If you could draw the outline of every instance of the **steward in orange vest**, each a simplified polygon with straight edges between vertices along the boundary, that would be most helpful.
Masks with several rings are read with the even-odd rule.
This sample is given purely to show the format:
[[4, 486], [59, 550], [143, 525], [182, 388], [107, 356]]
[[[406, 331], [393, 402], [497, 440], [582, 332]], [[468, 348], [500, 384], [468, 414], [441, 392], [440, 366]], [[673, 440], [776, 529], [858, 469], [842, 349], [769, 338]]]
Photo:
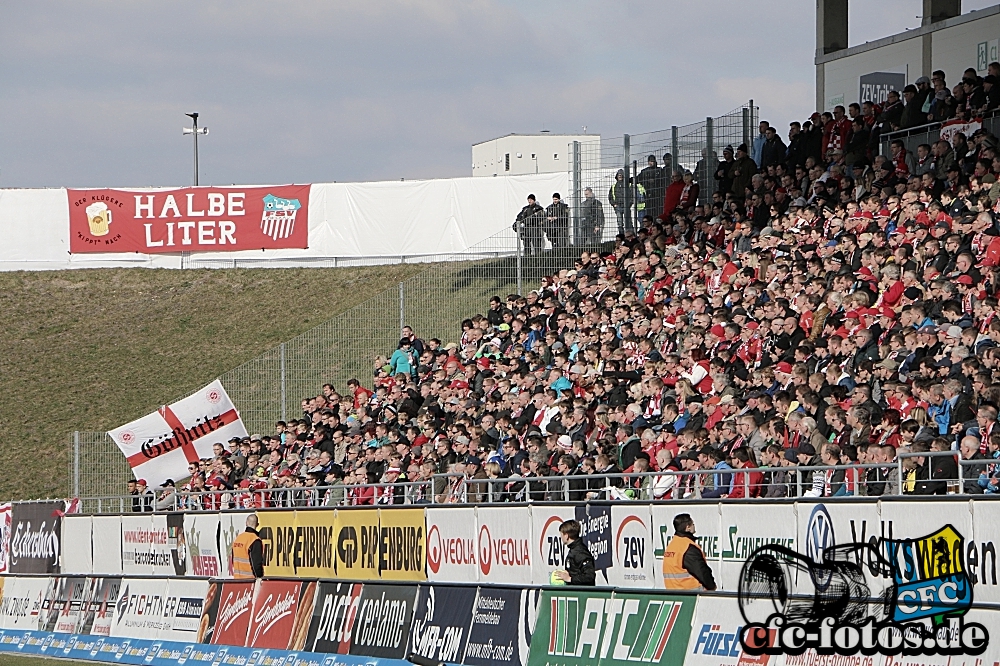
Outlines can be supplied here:
[[263, 545], [256, 529], [259, 523], [256, 514], [247, 517], [245, 532], [235, 539], [232, 546], [232, 558], [233, 576], [237, 579], [252, 579], [264, 577], [263, 558]]
[[673, 521], [675, 533], [664, 552], [663, 561], [663, 576], [665, 588], [669, 590], [716, 590], [716, 585], [712, 571], [705, 560], [703, 552], [694, 540], [695, 525], [690, 515], [685, 513], [676, 515]]

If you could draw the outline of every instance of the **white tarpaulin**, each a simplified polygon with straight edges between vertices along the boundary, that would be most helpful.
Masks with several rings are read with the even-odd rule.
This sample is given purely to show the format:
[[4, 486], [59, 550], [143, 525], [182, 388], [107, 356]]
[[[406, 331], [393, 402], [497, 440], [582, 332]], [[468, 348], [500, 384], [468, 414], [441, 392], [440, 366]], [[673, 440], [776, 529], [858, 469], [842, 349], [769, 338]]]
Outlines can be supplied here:
[[115, 516], [92, 516], [92, 528], [93, 574], [122, 574], [122, 518]]
[[62, 541], [64, 545], [62, 551], [61, 572], [67, 574], [93, 574], [92, 531], [92, 516], [70, 515], [64, 517], [62, 521]]
[[188, 476], [187, 467], [188, 463], [213, 456], [213, 444], [226, 442], [233, 437], [247, 437], [248, 433], [236, 409], [220, 381], [217, 380], [193, 394], [146, 416], [113, 430], [108, 433], [125, 455], [136, 478], [145, 479], [149, 487], [157, 487], [168, 479], [180, 479]]
[[[212, 266], [240, 260], [267, 261], [273, 266], [309, 266], [324, 258], [385, 257], [397, 262], [399, 256], [442, 255], [463, 251], [500, 232], [509, 232], [513, 242], [512, 222], [531, 192], [545, 203], [555, 191], [568, 198], [569, 176], [565, 173], [520, 176], [356, 183], [312, 184], [308, 209], [309, 248], [305, 250], [280, 250], [202, 253], [184, 259], [184, 267]], [[24, 270], [135, 266], [181, 268], [180, 254], [149, 255], [133, 253], [103, 254], [69, 254], [69, 207], [66, 189], [0, 189], [0, 227], [5, 241], [0, 245], [0, 270]], [[156, 192], [157, 187], [134, 190]]]

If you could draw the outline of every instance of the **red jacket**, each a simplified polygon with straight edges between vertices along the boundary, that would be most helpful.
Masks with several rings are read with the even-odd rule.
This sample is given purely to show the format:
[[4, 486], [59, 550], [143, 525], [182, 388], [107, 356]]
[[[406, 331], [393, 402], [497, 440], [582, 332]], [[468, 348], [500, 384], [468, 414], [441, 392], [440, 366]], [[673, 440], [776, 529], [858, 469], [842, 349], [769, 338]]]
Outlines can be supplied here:
[[759, 497], [763, 478], [763, 473], [757, 470], [751, 461], [747, 465], [734, 473], [733, 486], [728, 498], [743, 498], [747, 497], [744, 493], [744, 485], [749, 493], [749, 497]]
[[666, 190], [664, 201], [664, 205], [662, 213], [658, 218], [665, 221], [669, 220], [673, 212], [678, 206], [685, 185], [682, 179], [678, 181], [670, 183]]

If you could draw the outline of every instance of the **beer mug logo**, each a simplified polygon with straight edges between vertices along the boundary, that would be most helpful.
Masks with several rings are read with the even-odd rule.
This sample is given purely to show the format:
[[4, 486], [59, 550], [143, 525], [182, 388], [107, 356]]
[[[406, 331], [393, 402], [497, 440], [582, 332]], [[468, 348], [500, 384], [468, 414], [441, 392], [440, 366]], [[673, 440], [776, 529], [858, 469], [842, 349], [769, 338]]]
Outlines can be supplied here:
[[105, 203], [101, 202], [97, 202], [85, 208], [88, 219], [91, 235], [97, 237], [109, 234], [109, 226], [112, 222], [112, 214]]

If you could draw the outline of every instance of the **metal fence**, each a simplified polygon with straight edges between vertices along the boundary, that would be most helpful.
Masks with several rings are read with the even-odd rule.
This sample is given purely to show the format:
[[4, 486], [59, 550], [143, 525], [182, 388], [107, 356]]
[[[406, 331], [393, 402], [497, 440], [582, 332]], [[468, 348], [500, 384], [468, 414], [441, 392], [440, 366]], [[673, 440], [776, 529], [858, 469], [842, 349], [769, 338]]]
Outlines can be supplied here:
[[[718, 501], [728, 496], [706, 492], [719, 489], [717, 478], [732, 477], [730, 492], [738, 499], [829, 499], [827, 473], [843, 472], [841, 479], [833, 483], [852, 490], [833, 497], [894, 497], [921, 494], [917, 489], [907, 489], [907, 472], [915, 468], [918, 458], [956, 457], [956, 452], [901, 453], [894, 462], [828, 466], [784, 466], [775, 468], [719, 469], [609, 474], [580, 474], [522, 477], [469, 477], [463, 474], [437, 474], [425, 480], [375, 484], [339, 484], [335, 485], [222, 490], [135, 495], [81, 496], [78, 510], [82, 513], [107, 513], [173, 511], [211, 511], [252, 508], [332, 507], [365, 505], [480, 504], [551, 502], [622, 501]], [[990, 479], [993, 472], [986, 469], [995, 463], [985, 460], [956, 460], [956, 475], [949, 478], [919, 479], [914, 483], [941, 483], [947, 495], [983, 496], [980, 478]], [[771, 475], [752, 483], [748, 472], [763, 472]], [[814, 479], [819, 479], [823, 492], [815, 493]], [[872, 481], [866, 475], [873, 470], [877, 473]]]
[[[599, 144], [570, 143], [568, 151], [572, 158], [571, 187], [573, 208], [578, 211], [583, 209], [586, 188], [591, 188], [596, 198], [606, 204], [607, 222], [604, 229], [614, 234], [618, 221], [610, 203], [617, 170], [624, 171], [627, 199], [622, 210], [622, 226], [628, 228], [648, 213], [655, 217], [661, 213], [662, 193], [656, 202], [652, 193], [641, 194], [633, 177], [648, 165], [648, 156], [654, 156], [659, 166], [663, 166], [665, 155], [669, 161], [664, 188], [669, 182], [671, 169], [690, 170], [699, 186], [699, 202], [710, 201], [716, 186], [714, 176], [723, 148], [728, 145], [735, 147], [744, 142], [749, 145], [756, 132], [759, 110], [750, 99], [747, 104], [718, 117], [683, 126], [674, 126], [666, 130], [602, 140]], [[580, 227], [575, 217], [574, 230]]]
[[[931, 123], [917, 127], [884, 134], [879, 139], [880, 154], [887, 157], [891, 157], [890, 143], [897, 139], [901, 141], [908, 152], [915, 155], [917, 147], [922, 144], [932, 145], [941, 139], [941, 130], [944, 123]], [[996, 111], [986, 114], [982, 119], [982, 128], [995, 136], [1000, 136], [1000, 114]]]
[[[368, 384], [378, 356], [388, 357], [396, 348], [402, 326], [409, 325], [421, 339], [438, 338], [445, 342], [459, 339], [461, 321], [487, 309], [489, 297], [535, 289], [541, 278], [573, 267], [582, 250], [607, 251], [618, 230], [615, 213], [606, 198], [618, 168], [634, 174], [633, 154], [645, 161], [647, 155], [671, 155], [671, 162], [696, 171], [702, 155], [716, 155], [724, 145], [748, 141], [756, 123], [757, 109], [750, 103], [718, 118], [668, 130], [602, 141], [598, 146], [570, 144], [571, 166], [570, 226], [565, 247], [555, 247], [547, 234], [541, 252], [529, 253], [515, 229], [509, 228], [459, 253], [423, 258], [400, 257], [400, 261], [433, 259], [422, 272], [286, 342], [223, 374], [220, 378], [250, 432], [271, 433], [275, 421], [301, 417], [301, 399], [314, 396], [325, 382], [341, 388], [353, 376]], [[76, 497], [119, 493], [130, 473], [122, 455], [104, 432], [72, 433], [69, 451], [69, 491]], [[585, 202], [584, 187], [593, 188], [605, 224], [598, 232], [585, 233], [580, 227], [585, 209], [593, 212], [595, 204]], [[629, 220], [636, 220], [637, 191], [633, 182], [627, 194]], [[246, 267], [252, 264], [223, 260], [213, 267]], [[540, 205], [547, 206], [549, 193], [537, 193]], [[714, 166], [705, 178], [713, 184]]]

